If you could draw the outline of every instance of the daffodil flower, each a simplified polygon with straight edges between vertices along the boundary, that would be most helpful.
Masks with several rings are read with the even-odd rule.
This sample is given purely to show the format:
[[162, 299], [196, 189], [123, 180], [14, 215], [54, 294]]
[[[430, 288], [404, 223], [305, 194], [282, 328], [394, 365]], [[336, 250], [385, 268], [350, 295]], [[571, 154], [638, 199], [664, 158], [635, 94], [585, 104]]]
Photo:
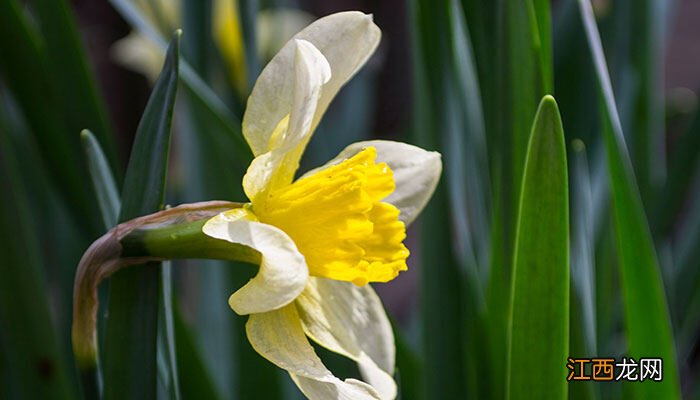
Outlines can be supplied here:
[[[95, 276], [144, 260], [197, 256], [238, 259], [260, 264], [257, 275], [229, 297], [229, 305], [239, 315], [249, 315], [246, 329], [249, 342], [259, 354], [286, 371], [309, 399], [394, 399], [398, 391], [393, 379], [395, 350], [391, 326], [378, 296], [368, 283], [390, 281], [407, 268], [406, 226], [412, 222], [430, 199], [441, 173], [440, 155], [407, 144], [388, 141], [368, 141], [351, 144], [327, 164], [294, 179], [300, 159], [313, 132], [334, 96], [368, 59], [379, 44], [381, 33], [370, 16], [359, 12], [343, 12], [321, 18], [294, 36], [264, 68], [249, 98], [243, 121], [243, 133], [255, 156], [243, 179], [243, 188], [250, 202], [243, 205], [223, 202], [181, 206], [119, 226], [90, 247], [80, 264], [76, 280], [74, 346], [76, 353], [93, 357], [94, 336]], [[327, 369], [313, 350], [308, 338], [328, 349], [356, 361], [364, 381], [353, 379], [340, 380]], [[187, 227], [163, 228], [165, 221], [181, 221], [184, 214], [192, 221]], [[134, 233], [150, 223], [158, 228]], [[133, 254], [134, 246], [147, 254]], [[129, 245], [136, 239], [138, 246]]]
[[[380, 40], [380, 31], [369, 16], [358, 12], [344, 12], [320, 19], [296, 35], [271, 61], [261, 73], [249, 99], [243, 122], [243, 132], [255, 156], [243, 180], [244, 190], [251, 202], [245, 207], [225, 212], [209, 220], [203, 227], [204, 233], [215, 238], [252, 247], [262, 254], [261, 273], [231, 296], [229, 304], [237, 314], [251, 314], [246, 327], [249, 340], [258, 353], [288, 372], [303, 392], [310, 398], [395, 398], [396, 386], [392, 377], [394, 370], [394, 342], [391, 327], [379, 299], [367, 282], [387, 282], [406, 269], [405, 225], [413, 220], [431, 196], [441, 171], [440, 155], [401, 143], [381, 141], [355, 143], [347, 148], [334, 160], [294, 181], [300, 158], [317, 124], [336, 93], [373, 53]], [[307, 340], [307, 336], [322, 346], [356, 361], [366, 382], [338, 379], [323, 366]]]

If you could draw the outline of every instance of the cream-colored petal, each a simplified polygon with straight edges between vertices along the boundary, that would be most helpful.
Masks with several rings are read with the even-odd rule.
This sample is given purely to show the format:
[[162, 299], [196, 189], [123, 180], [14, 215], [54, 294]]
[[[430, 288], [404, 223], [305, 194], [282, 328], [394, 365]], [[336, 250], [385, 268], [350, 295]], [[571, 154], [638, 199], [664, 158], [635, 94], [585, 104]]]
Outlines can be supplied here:
[[306, 289], [297, 299], [296, 303], [305, 333], [316, 342], [330, 350], [356, 361], [365, 380], [376, 389], [382, 399], [392, 399], [396, 397], [397, 388], [392, 376], [394, 372], [395, 348], [392, 328], [379, 298], [369, 284], [360, 288], [348, 282], [335, 281], [323, 278], [310, 277]]
[[214, 217], [205, 223], [202, 230], [208, 236], [251, 247], [261, 253], [262, 259], [258, 274], [245, 285], [230, 296], [229, 304], [234, 311], [241, 315], [264, 312], [280, 308], [290, 303], [303, 291], [309, 276], [305, 259], [297, 249], [294, 243], [284, 232], [273, 226], [257, 222], [253, 214], [245, 208], [240, 208], [222, 213]]
[[334, 376], [323, 364], [314, 351], [304, 334], [298, 312], [295, 306], [291, 304], [280, 309], [259, 314], [250, 315], [246, 327], [247, 336], [252, 346], [258, 353], [277, 366], [286, 370], [290, 374], [304, 394], [310, 399], [314, 400], [345, 399], [350, 400], [379, 399], [377, 393], [368, 385], [363, 382], [351, 379], [343, 381]]
[[162, 50], [149, 39], [137, 32], [133, 32], [114, 43], [110, 50], [111, 56], [116, 62], [128, 69], [135, 71], [144, 75], [148, 78], [150, 82], [155, 82], [163, 64], [165, 56]]
[[269, 151], [270, 137], [278, 124], [293, 108], [295, 76], [294, 68], [296, 48], [296, 40], [306, 40], [319, 50], [328, 61], [332, 75], [330, 80], [323, 88], [311, 125], [311, 132], [315, 128], [329, 104], [339, 90], [356, 72], [366, 61], [376, 48], [381, 36], [380, 30], [373, 22], [371, 16], [358, 12], [353, 11], [333, 14], [319, 19], [294, 36], [277, 54], [262, 71], [249, 98], [243, 120], [243, 133], [256, 156]]
[[369, 385], [364, 382], [350, 378], [343, 380], [343, 388], [339, 390], [337, 385], [292, 374], [289, 375], [308, 399], [315, 400], [337, 399], [338, 400], [375, 399], [381, 399], [380, 395]]
[[337, 157], [320, 167], [308, 172], [303, 176], [312, 174], [329, 166], [338, 164], [344, 160], [349, 158], [368, 147], [375, 147], [377, 151], [376, 162], [386, 162], [394, 173], [395, 191], [383, 200], [397, 207], [400, 211], [399, 219], [403, 221], [407, 226], [419, 215], [430, 199], [439, 181], [442, 169], [441, 155], [437, 152], [427, 151], [419, 147], [399, 142], [380, 140], [372, 140], [353, 143], [340, 152]]
[[291, 183], [298, 166], [301, 155], [310, 137], [311, 126], [321, 92], [322, 85], [330, 80], [330, 68], [325, 58], [310, 42], [294, 38], [294, 45], [296, 50], [294, 64], [295, 78], [294, 82], [292, 107], [289, 114], [277, 123], [269, 139], [269, 151], [258, 155], [251, 164], [243, 181], [244, 190], [251, 201], [255, 203], [258, 196], [264, 194], [268, 190]]

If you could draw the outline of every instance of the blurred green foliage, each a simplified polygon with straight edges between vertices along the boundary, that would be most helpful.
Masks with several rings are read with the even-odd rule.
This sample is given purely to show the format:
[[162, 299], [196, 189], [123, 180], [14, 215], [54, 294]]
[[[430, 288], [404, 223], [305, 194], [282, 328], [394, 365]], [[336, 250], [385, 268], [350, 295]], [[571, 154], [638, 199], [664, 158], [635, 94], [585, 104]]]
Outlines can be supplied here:
[[[591, 399], [700, 397], [698, 344], [700, 335], [700, 113], [667, 113], [661, 64], [676, 2], [624, 0], [596, 2], [608, 6], [596, 17], [588, 0], [545, 1], [409, 0], [404, 15], [411, 57], [412, 118], [402, 123], [401, 138], [443, 153], [444, 177], [418, 226], [413, 252], [420, 255], [419, 304], [409, 324], [396, 324], [398, 381], [402, 399], [445, 399], [562, 398]], [[247, 266], [206, 260], [196, 269], [179, 260], [176, 268], [155, 265], [119, 273], [101, 291], [101, 365], [79, 372], [69, 353], [73, 271], [87, 245], [117, 221], [154, 211], [166, 204], [218, 198], [242, 201], [239, 183], [251, 156], [239, 130], [245, 97], [229, 84], [227, 67], [212, 42], [212, 1], [181, 1], [182, 44], [176, 37], [140, 124], [126, 170], [119, 161], [113, 127], [97, 87], [70, 4], [65, 0], [4, 0], [0, 2], [0, 225], [3, 255], [0, 272], [0, 398], [137, 398], [300, 398], [287, 377], [251, 349], [243, 331], [244, 320], [229, 309], [225, 298], [255, 272]], [[372, 125], [377, 70], [369, 67], [343, 90], [310, 145], [307, 165], [330, 157]], [[566, 357], [664, 357], [663, 383], [567, 382]], [[141, 1], [109, 0], [114, 9], [163, 54], [175, 26], [151, 21]], [[257, 12], [278, 2], [239, 1], [249, 87], [265, 61], [257, 53]], [[332, 370], [356, 375], [356, 369], [343, 360], [327, 357]], [[177, 160], [178, 169], [166, 177], [169, 157]], [[351, 120], [356, 136], [323, 133], [347, 131]], [[558, 100], [546, 99], [536, 118], [538, 104], [548, 93]]]

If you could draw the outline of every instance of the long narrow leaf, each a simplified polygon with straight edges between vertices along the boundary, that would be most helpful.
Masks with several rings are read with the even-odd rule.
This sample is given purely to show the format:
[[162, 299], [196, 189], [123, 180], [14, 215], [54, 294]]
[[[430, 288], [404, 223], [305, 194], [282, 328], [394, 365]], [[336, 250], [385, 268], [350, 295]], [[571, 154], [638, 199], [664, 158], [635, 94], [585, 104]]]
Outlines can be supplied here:
[[22, 8], [16, 0], [0, 1], [0, 73], [19, 104], [44, 160], [60, 194], [66, 202], [76, 220], [81, 221], [79, 228], [88, 233], [96, 234], [100, 225], [97, 209], [90, 200], [94, 197], [89, 186], [84, 184], [86, 176], [81, 172], [84, 170], [78, 132], [69, 130], [59, 110], [60, 99], [50, 79], [52, 67], [46, 52], [45, 44], [24, 13]]
[[6, 126], [0, 122], [0, 187], [9, 189], [4, 192], [0, 212], [0, 236], [2, 240], [2, 260], [0, 264], [0, 325], [0, 349], [2, 353], [3, 375], [8, 378], [0, 394], [8, 394], [10, 399], [69, 399], [75, 397], [74, 387], [69, 383], [67, 372], [70, 367], [61, 356], [49, 309], [48, 293], [42, 271], [40, 246], [36, 234], [31, 228], [33, 224], [23, 183], [20, 178], [17, 161], [13, 153]]
[[592, 210], [590, 179], [585, 145], [579, 140], [575, 140], [572, 145], [573, 155], [573, 172], [571, 178], [571, 189], [572, 217], [572, 237], [571, 242], [572, 255], [571, 259], [572, 281], [575, 293], [573, 297], [577, 297], [581, 313], [580, 318], [583, 329], [582, 335], [585, 343], [586, 354], [597, 354], [596, 335], [597, 330], [596, 325], [595, 303], [596, 303], [595, 275]]
[[248, 91], [252, 90], [258, 75], [261, 67], [258, 55], [257, 34], [257, 25], [256, 27], [258, 8], [258, 0], [239, 0], [238, 2], [240, 21], [244, 45], [246, 66], [246, 74], [248, 81]]
[[580, 10], [598, 80], [604, 118], [603, 127], [612, 193], [624, 304], [627, 341], [630, 356], [636, 359], [643, 357], [660, 357], [664, 360], [663, 382], [634, 383], [633, 388], [638, 397], [674, 399], [680, 397], [679, 380], [669, 314], [661, 275], [651, 235], [644, 213], [643, 207], [623, 133], [592, 8], [588, 0], [579, 0]]
[[[448, 168], [455, 180], [450, 189], [460, 193], [453, 200], [454, 223], [456, 227], [455, 231], [461, 233], [458, 242], [471, 248], [471, 260], [479, 274], [473, 278], [474, 284], [478, 283], [480, 294], [476, 297], [483, 297], [483, 289], [488, 263], [488, 240], [490, 229], [489, 222], [490, 180], [488, 166], [485, 125], [480, 90], [471, 43], [461, 4], [456, 0], [450, 0], [450, 20], [452, 43], [452, 66], [457, 84], [454, 100], [450, 105], [461, 109], [449, 113], [455, 122], [448, 135], [451, 143], [446, 150], [459, 151], [456, 168]], [[464, 263], [467, 256], [460, 254]]]
[[[424, 212], [421, 227], [423, 237], [430, 238], [430, 244], [422, 247], [423, 265], [427, 267], [421, 270], [421, 305], [424, 383], [424, 398], [458, 398], [466, 392], [462, 310], [461, 268], [451, 245], [452, 238], [446, 227], [451, 226], [448, 182], [443, 181], [438, 187], [430, 204]], [[442, 132], [449, 128], [450, 116], [443, 93], [448, 86], [449, 72], [442, 60], [449, 61], [449, 47], [444, 39], [447, 26], [434, 22], [449, 20], [449, 3], [445, 1], [435, 2], [415, 0], [411, 3], [414, 40], [414, 82], [419, 94], [415, 96], [414, 113], [414, 137], [422, 147], [433, 148], [446, 145]], [[451, 161], [445, 160], [445, 165], [450, 165]]]
[[512, 305], [509, 334], [509, 359], [507, 377], [507, 399], [547, 398], [552, 399], [565, 399], [567, 395], [567, 384], [562, 372], [562, 365], [568, 355], [569, 341], [569, 272], [568, 180], [566, 154], [563, 131], [557, 105], [550, 95], [541, 101], [533, 126], [524, 171], [514, 259]]
[[52, 81], [61, 97], [61, 101], [57, 104], [61, 109], [69, 131], [78, 132], [82, 129], [87, 128], [91, 129], [99, 139], [105, 152], [106, 157], [117, 177], [121, 176], [121, 170], [117, 163], [117, 155], [114, 140], [103, 100], [97, 93], [94, 78], [89, 69], [81, 40], [77, 30], [74, 18], [66, 1], [62, 0], [32, 0], [31, 2], [39, 23], [39, 27], [46, 44], [45, 48], [51, 67], [50, 72]]
[[[158, 347], [159, 355], [159, 360], [163, 360], [162, 372], [159, 376], [163, 382], [169, 398], [179, 399], [180, 395], [175, 346], [175, 336], [173, 320], [173, 302], [171, 268], [169, 263], [164, 263], [161, 279], [159, 308], [160, 310], [158, 331], [159, 339]], [[81, 133], [88, 161], [89, 170], [98, 196], [97, 200], [107, 229], [117, 224], [118, 215], [120, 207], [120, 198], [113, 178], [101, 147], [94, 136], [87, 130]], [[97, 387], [99, 383], [89, 381], [96, 379], [98, 375], [89, 370], [83, 373], [84, 384]], [[100, 291], [100, 304], [105, 304], [107, 298], [104, 286]], [[100, 321], [104, 320], [103, 316]]]
[[206, 367], [201, 357], [191, 333], [182, 318], [181, 313], [177, 307], [175, 307], [174, 318], [174, 328], [177, 336], [176, 351], [177, 358], [181, 364], [188, 366], [187, 372], [179, 370], [182, 394], [182, 398], [187, 399], [208, 399], [215, 400], [221, 398], [209, 376], [206, 372]]
[[[104, 368], [105, 386], [104, 397], [108, 399], [130, 398], [135, 399], [156, 397], [156, 347], [158, 312], [158, 291], [160, 275], [158, 262], [143, 267], [122, 271], [113, 277], [110, 284], [109, 316], [106, 327]], [[170, 44], [163, 70], [155, 85], [138, 128], [122, 194], [122, 206], [119, 219], [123, 221], [159, 210], [163, 205], [166, 172], [169, 153], [171, 121], [178, 80], [178, 53], [180, 33], [178, 31]]]
[[109, 229], [117, 224], [120, 207], [119, 193], [113, 176], [102, 148], [93, 134], [88, 129], [80, 133], [88, 163], [88, 168], [97, 197], [97, 201], [105, 224], [105, 228]]

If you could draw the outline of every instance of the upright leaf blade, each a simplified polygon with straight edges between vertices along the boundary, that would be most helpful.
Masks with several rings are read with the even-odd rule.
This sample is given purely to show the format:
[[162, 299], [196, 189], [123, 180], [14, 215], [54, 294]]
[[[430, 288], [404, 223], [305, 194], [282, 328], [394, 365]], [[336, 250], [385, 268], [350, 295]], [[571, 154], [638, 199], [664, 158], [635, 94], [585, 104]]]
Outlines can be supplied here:
[[644, 210], [622, 129], [592, 8], [588, 0], [579, 0], [580, 11], [601, 93], [601, 105], [604, 117], [603, 128], [613, 203], [624, 305], [627, 340], [629, 355], [637, 360], [641, 357], [660, 357], [664, 360], [663, 382], [634, 383], [632, 391], [640, 398], [656, 398], [673, 399], [680, 398], [679, 380], [672, 333], [663, 282], [651, 234], [645, 217]]
[[[111, 280], [109, 315], [106, 326], [104, 371], [105, 383], [104, 397], [109, 400], [125, 398], [140, 399], [156, 398], [156, 370], [158, 309], [159, 263], [152, 264], [119, 272]], [[163, 69], [155, 85], [138, 128], [122, 194], [122, 206], [119, 219], [123, 221], [159, 210], [163, 205], [167, 164], [169, 153], [171, 121], [178, 81], [179, 47], [180, 32], [177, 32], [170, 44]]]
[[120, 206], [119, 193], [113, 176], [102, 148], [93, 134], [87, 130], [81, 131], [81, 137], [86, 155], [88, 164], [88, 168], [97, 197], [97, 201], [105, 224], [105, 228], [109, 229], [117, 224], [120, 210]]
[[33, 224], [23, 183], [20, 178], [17, 161], [13, 153], [7, 128], [0, 120], [0, 187], [10, 189], [4, 191], [3, 200], [0, 206], [0, 230], [2, 258], [0, 262], [0, 325], [2, 332], [0, 336], [0, 351], [2, 355], [3, 373], [1, 396], [13, 399], [37, 398], [46, 399], [68, 399], [76, 397], [75, 388], [68, 379], [69, 366], [61, 356], [49, 308], [48, 292], [42, 272], [38, 238], [31, 228]]
[[17, 0], [0, 1], [0, 74], [17, 101], [35, 138], [42, 157], [49, 168], [48, 172], [55, 183], [59, 193], [67, 203], [74, 217], [82, 222], [78, 226], [84, 232], [89, 234], [98, 232], [100, 224], [97, 209], [91, 201], [93, 195], [89, 186], [84, 184], [85, 178], [79, 141], [77, 136], [78, 130], [71, 132], [59, 110], [60, 99], [59, 94], [50, 78], [53, 67], [49, 61], [45, 43], [31, 24]]
[[539, 398], [563, 399], [567, 397], [564, 363], [568, 354], [569, 340], [569, 262], [568, 185], [566, 154], [563, 131], [557, 105], [552, 96], [546, 96], [540, 104], [533, 126], [526, 158], [520, 202], [520, 209], [516, 238], [513, 278], [512, 307], [509, 327], [509, 352], [507, 398], [512, 399]]
[[180, 310], [174, 306], [174, 327], [177, 338], [176, 349], [176, 356], [180, 365], [188, 367], [186, 372], [179, 368], [179, 379], [182, 392], [182, 398], [187, 399], [196, 399], [198, 398], [216, 400], [220, 399], [221, 397], [216, 390], [215, 386], [207, 372], [206, 366], [201, 358], [201, 354], [191, 333], [182, 318]]
[[[451, 236], [446, 228], [452, 223], [449, 214], [450, 209], [448, 184], [443, 180], [436, 190], [433, 198], [423, 214], [421, 226], [423, 237], [430, 238], [422, 248], [424, 265], [433, 265], [437, 268], [422, 268], [421, 273], [421, 313], [423, 330], [422, 337], [424, 364], [423, 398], [457, 398], [466, 392], [463, 329], [461, 271], [451, 244]], [[414, 113], [414, 131], [416, 140], [422, 147], [439, 149], [446, 139], [441, 135], [448, 127], [450, 117], [445, 94], [452, 69], [444, 63], [450, 59], [448, 43], [444, 39], [448, 26], [435, 22], [449, 20], [449, 1], [434, 2], [421, 0], [415, 0], [410, 3], [413, 21], [414, 83], [419, 94], [415, 96]], [[445, 160], [445, 164], [449, 165], [450, 161]]]
[[118, 178], [122, 172], [117, 163], [116, 147], [103, 100], [97, 93], [94, 80], [88, 65], [82, 43], [70, 8], [65, 0], [32, 0], [33, 9], [38, 19], [39, 27], [46, 45], [46, 53], [51, 66], [50, 75], [61, 100], [57, 104], [70, 132], [78, 132], [82, 129], [87, 128], [92, 129], [102, 144], [107, 160]]

